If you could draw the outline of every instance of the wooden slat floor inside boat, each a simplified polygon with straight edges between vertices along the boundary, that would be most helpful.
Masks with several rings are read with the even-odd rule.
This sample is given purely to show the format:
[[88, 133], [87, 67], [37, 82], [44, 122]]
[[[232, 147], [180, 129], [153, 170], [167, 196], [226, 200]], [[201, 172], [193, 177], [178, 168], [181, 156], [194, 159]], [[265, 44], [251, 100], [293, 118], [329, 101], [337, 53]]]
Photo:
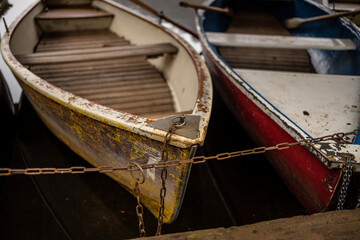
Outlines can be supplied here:
[[[231, 67], [236, 68], [261, 69], [266, 70], [288, 71], [303, 72], [311, 72], [310, 58], [306, 50], [282, 49], [250, 48], [244, 47], [219, 47], [219, 51], [222, 57]], [[292, 36], [279, 21], [272, 14], [264, 12], [237, 12], [226, 32], [231, 33], [256, 34], [265, 35], [269, 35]]]
[[[139, 115], [145, 115], [149, 117], [165, 116], [170, 114], [174, 114], [173, 102], [171, 93], [165, 79], [157, 69], [147, 61], [145, 56], [130, 57], [98, 60], [86, 60], [74, 62], [70, 62], [42, 64], [30, 64], [30, 70], [50, 83], [74, 94], [92, 101], [109, 107]], [[107, 30], [84, 31], [44, 34], [38, 44], [35, 52], [42, 55], [61, 54], [73, 51], [95, 51], [103, 49], [124, 46], [132, 46], [129, 41]]]
[[45, 33], [37, 46], [36, 51], [37, 53], [42, 52], [50, 52], [57, 51], [72, 50], [94, 48], [103, 47], [122, 46], [131, 44], [127, 40], [122, 37], [118, 37], [113, 33], [107, 30], [98, 30], [96, 31], [90, 30], [86, 31], [79, 31], [75, 36], [73, 32], [53, 33]]

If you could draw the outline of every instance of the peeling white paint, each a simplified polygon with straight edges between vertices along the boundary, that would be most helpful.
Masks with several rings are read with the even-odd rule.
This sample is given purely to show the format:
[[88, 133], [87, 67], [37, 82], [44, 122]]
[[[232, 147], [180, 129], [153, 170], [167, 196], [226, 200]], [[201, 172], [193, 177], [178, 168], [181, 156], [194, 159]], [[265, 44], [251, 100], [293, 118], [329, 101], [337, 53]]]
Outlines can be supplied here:
[[[150, 169], [146, 169], [146, 173], [149, 178], [154, 182], [155, 182], [155, 173], [156, 169], [154, 168], [148, 168]], [[148, 161], [147, 164], [152, 164], [157, 163], [159, 162], [159, 158], [155, 158], [150, 156]]]

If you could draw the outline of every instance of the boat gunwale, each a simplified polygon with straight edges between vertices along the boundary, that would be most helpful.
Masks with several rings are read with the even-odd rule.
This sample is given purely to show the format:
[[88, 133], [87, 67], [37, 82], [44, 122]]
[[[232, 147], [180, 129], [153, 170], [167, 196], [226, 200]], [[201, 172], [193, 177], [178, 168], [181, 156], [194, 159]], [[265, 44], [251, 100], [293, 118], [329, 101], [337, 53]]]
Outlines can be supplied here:
[[[195, 19], [197, 32], [203, 48], [204, 55], [209, 55], [210, 61], [215, 65], [216, 71], [220, 71], [233, 85], [236, 88], [247, 98], [261, 111], [266, 115], [286, 133], [296, 141], [305, 139], [309, 137], [303, 130], [284, 115], [277, 109], [247, 82], [228, 65], [216, 51], [214, 51], [213, 46], [208, 40], [203, 27], [204, 15], [205, 11], [201, 10], [198, 10]], [[311, 154], [314, 160], [318, 160], [328, 169], [332, 169], [336, 168], [340, 173], [340, 177], [342, 173], [341, 165], [337, 164], [331, 165], [328, 161], [328, 157], [324, 151], [323, 153], [316, 142], [315, 144], [303, 146], [305, 150]], [[321, 211], [325, 211], [332, 203], [335, 198], [337, 191], [333, 191], [328, 201], [324, 205]], [[208, 4], [217, 0], [206, 0], [203, 4]], [[337, 190], [340, 183], [338, 180], [334, 187]], [[307, 201], [305, 196], [304, 201]], [[310, 2], [305, 0], [303, 1]], [[312, 212], [311, 208], [309, 208]]]
[[[150, 138], [162, 142], [167, 132], [163, 130], [147, 126], [147, 124], [162, 119], [172, 117], [172, 115], [158, 119], [153, 119], [142, 117], [129, 113], [107, 107], [77, 96], [53, 85], [33, 73], [22, 65], [14, 56], [10, 49], [10, 42], [14, 32], [26, 15], [30, 13], [34, 8], [43, 3], [39, 0], [37, 0], [20, 14], [9, 27], [9, 32], [5, 33], [1, 42], [1, 52], [3, 58], [18, 80], [29, 86], [48, 98], [68, 108], [86, 116], [112, 126]], [[153, 25], [175, 40], [187, 53], [192, 60], [197, 74], [198, 84], [197, 96], [192, 111], [192, 115], [200, 116], [200, 121], [198, 129], [198, 137], [193, 139], [174, 134], [171, 137], [169, 144], [177, 147], [184, 148], [199, 144], [202, 145], [205, 139], [207, 127], [210, 118], [212, 103], [212, 86], [210, 74], [205, 64], [197, 52], [184, 40], [171, 31], [151, 20], [144, 17], [132, 10], [120, 4], [107, 0], [100, 0], [117, 8]]]
[[[196, 29], [203, 47], [208, 54], [210, 54], [212, 59], [219, 65], [222, 72], [232, 83], [236, 87], [260, 109], [267, 115], [292, 137], [297, 141], [309, 138], [313, 139], [313, 137], [308, 134], [300, 127], [285, 115], [257, 91], [244, 79], [231, 68], [213, 48], [214, 46], [208, 40], [202, 23], [205, 18], [204, 16], [205, 10], [199, 10], [195, 17], [196, 25]], [[321, 151], [320, 145], [315, 143], [316, 144], [303, 146], [309, 151], [330, 169], [335, 168], [340, 168], [343, 166], [337, 163], [331, 164], [325, 151]], [[344, 18], [340, 18], [342, 25], [347, 28], [354, 27], [353, 23]], [[319, 4], [306, 0], [302, 0], [318, 8]], [[326, 11], [327, 13], [331, 13], [332, 11], [322, 6], [320, 6], [322, 10]], [[208, 0], [203, 4], [209, 4], [217, 0]], [[353, 33], [353, 29], [349, 29], [352, 33]], [[360, 34], [354, 34], [358, 36]]]

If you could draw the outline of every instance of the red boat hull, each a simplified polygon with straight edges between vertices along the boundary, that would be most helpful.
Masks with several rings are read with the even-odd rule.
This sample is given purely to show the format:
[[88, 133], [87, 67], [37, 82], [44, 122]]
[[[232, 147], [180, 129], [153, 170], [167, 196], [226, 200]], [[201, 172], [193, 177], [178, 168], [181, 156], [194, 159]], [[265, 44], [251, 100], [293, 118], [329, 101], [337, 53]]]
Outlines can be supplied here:
[[[309, 213], [321, 212], [327, 209], [334, 195], [335, 190], [340, 178], [341, 170], [337, 169], [329, 169], [304, 147], [297, 146], [286, 150], [268, 152], [267, 157], [272, 165], [292, 192]], [[280, 143], [287, 142], [291, 143], [296, 141], [288, 132], [281, 127], [261, 109], [243, 92], [244, 90], [234, 84], [235, 80], [231, 80], [231, 76], [222, 69], [206, 50], [206, 46], [203, 46], [205, 58], [211, 73], [214, 84], [221, 97], [238, 120], [248, 133], [259, 146], [272, 146]]]

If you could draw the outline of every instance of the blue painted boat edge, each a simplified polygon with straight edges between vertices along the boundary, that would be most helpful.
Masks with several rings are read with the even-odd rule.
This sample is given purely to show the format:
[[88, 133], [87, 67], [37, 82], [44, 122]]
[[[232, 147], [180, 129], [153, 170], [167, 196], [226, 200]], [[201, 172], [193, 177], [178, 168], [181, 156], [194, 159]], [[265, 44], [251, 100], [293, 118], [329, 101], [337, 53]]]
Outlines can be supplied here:
[[[353, 143], [354, 144], [359, 145], [360, 143], [360, 135], [356, 135], [354, 140]], [[359, 127], [357, 128], [360, 128], [360, 124]], [[360, 133], [360, 131], [357, 132]]]
[[[209, 46], [216, 57], [226, 66], [227, 70], [231, 72], [239, 78], [237, 79], [233, 78], [241, 85], [243, 84], [245, 85], [255, 93], [258, 97], [271, 106], [274, 110], [288, 121], [298, 128], [301, 132], [309, 138], [313, 139], [313, 137], [311, 136], [294, 122], [288, 117], [284, 114], [269, 101], [264, 97], [247, 82], [228, 65], [220, 55], [215, 46], [210, 43], [205, 33], [204, 25], [203, 23], [205, 16], [204, 18], [203, 12], [198, 14], [201, 16], [200, 21], [201, 34], [202, 34], [208, 45]], [[214, 2], [214, 0], [210, 1], [206, 1], [209, 2]], [[241, 80], [241, 82], [240, 82], [237, 80]]]

